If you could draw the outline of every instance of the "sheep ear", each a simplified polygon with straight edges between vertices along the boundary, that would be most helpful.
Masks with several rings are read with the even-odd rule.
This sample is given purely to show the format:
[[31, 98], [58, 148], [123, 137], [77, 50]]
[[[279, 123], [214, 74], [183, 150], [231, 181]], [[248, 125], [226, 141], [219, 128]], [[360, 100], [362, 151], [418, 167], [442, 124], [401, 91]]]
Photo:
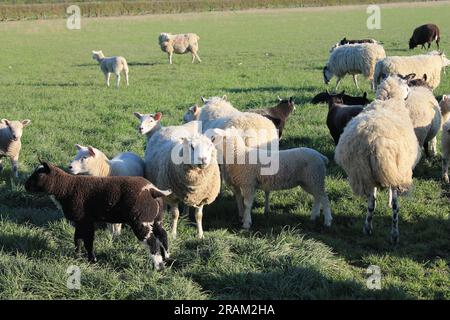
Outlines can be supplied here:
[[94, 150], [92, 146], [88, 146], [88, 151], [90, 156], [95, 157], [95, 155], [96, 155]]
[[27, 119], [23, 120], [21, 122], [23, 126], [24, 127], [28, 126], [31, 122], [31, 120]]
[[160, 190], [156, 188], [150, 188], [150, 192], [153, 198], [157, 198], [170, 196], [169, 195], [173, 192], [170, 190]]
[[207, 99], [205, 97], [201, 96], [201, 101], [204, 103], [206, 103]]
[[141, 119], [143, 115], [141, 113], [137, 112], [133, 112], [133, 115], [140, 120]]
[[277, 96], [277, 98], [279, 102], [283, 101], [283, 99], [279, 96]]
[[363, 98], [367, 98], [367, 92], [364, 92], [363, 97]]
[[291, 96], [289, 99], [289, 103], [292, 103], [290, 104], [294, 103], [294, 97]]
[[427, 74], [424, 74], [423, 76], [423, 80], [426, 81], [427, 79]]
[[443, 101], [447, 101], [449, 99], [447, 95], [443, 95], [442, 99]]
[[415, 78], [416, 76], [416, 74], [415, 73], [411, 73], [405, 76], [405, 80], [409, 81], [410, 80]]
[[83, 149], [83, 146], [79, 145], [80, 144], [76, 144], [74, 145], [77, 150], [79, 150]]
[[10, 126], [10, 121], [7, 119], [1, 119], [1, 121], [0, 122], [1, 122], [6, 125], [9, 126]]
[[223, 100], [227, 101], [227, 95], [223, 95], [222, 98]]
[[51, 170], [50, 165], [48, 163], [44, 161], [44, 162], [41, 163], [46, 173], [49, 173]]
[[155, 121], [160, 121], [161, 117], [162, 117], [162, 113], [161, 112], [157, 112], [154, 117]]
[[195, 114], [197, 113], [199, 108], [197, 104], [196, 104], [190, 108], [190, 111]]

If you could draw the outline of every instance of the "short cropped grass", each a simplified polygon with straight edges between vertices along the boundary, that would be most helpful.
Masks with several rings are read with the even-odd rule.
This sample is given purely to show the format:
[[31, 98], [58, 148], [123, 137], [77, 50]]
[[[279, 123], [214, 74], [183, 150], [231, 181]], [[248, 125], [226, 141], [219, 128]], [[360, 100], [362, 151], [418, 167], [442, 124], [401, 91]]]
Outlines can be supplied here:
[[[374, 222], [374, 236], [368, 237], [361, 233], [367, 204], [353, 195], [342, 170], [331, 160], [326, 181], [334, 218], [330, 231], [309, 221], [312, 198], [299, 188], [271, 194], [272, 210], [270, 217], [263, 216], [263, 195], [258, 193], [253, 212], [254, 225], [249, 233], [240, 229], [234, 200], [229, 190], [204, 210], [205, 240], [195, 239], [195, 227], [188, 217], [182, 218], [177, 239], [170, 242], [174, 264], [160, 273], [152, 271], [145, 249], [127, 227], [121, 237], [113, 239], [107, 230], [100, 226], [96, 234], [95, 248], [100, 262], [91, 265], [73, 255], [73, 228], [47, 198], [25, 193], [23, 182], [37, 164], [38, 156], [65, 168], [75, 154], [74, 143], [96, 146], [110, 156], [126, 150], [144, 154], [145, 139], [136, 132], [137, 120], [131, 112], [163, 112], [163, 125], [180, 124], [184, 111], [199, 100], [200, 96], [225, 95], [240, 110], [275, 105], [277, 95], [295, 97], [298, 108], [289, 120], [281, 148], [304, 146], [314, 148], [333, 160], [334, 146], [325, 124], [327, 106], [308, 103], [315, 94], [325, 89], [321, 70], [328, 57], [329, 48], [340, 38], [372, 37], [383, 41], [388, 54], [413, 54], [422, 50], [406, 51], [411, 30], [418, 24], [433, 21], [441, 27], [443, 49], [450, 52], [448, 6], [433, 6], [419, 11], [412, 8], [382, 9], [382, 30], [366, 30], [366, 10], [328, 10], [313, 12], [294, 10], [195, 14], [89, 19], [82, 19], [82, 30], [67, 31], [64, 20], [1, 23], [2, 44], [0, 48], [0, 118], [19, 119], [30, 118], [32, 123], [24, 132], [19, 181], [11, 180], [9, 163], [0, 175], [0, 299], [298, 299], [450, 299], [449, 238], [450, 187], [443, 184], [440, 178], [440, 157], [422, 159], [416, 170], [413, 190], [400, 200], [400, 245], [394, 249], [389, 242], [390, 218], [386, 193], [382, 191]], [[195, 32], [199, 34], [201, 64], [190, 64], [190, 56], [175, 55], [172, 67], [157, 45], [157, 34], [162, 31], [179, 32]], [[102, 49], [106, 55], [124, 55], [130, 64], [130, 87], [105, 88], [100, 68], [91, 58], [91, 50]], [[72, 264], [81, 267], [81, 290], [68, 290], [66, 269]], [[367, 267], [375, 264], [381, 268], [381, 290], [370, 290], [367, 286]], [[450, 93], [450, 76], [445, 74], [436, 94]], [[343, 89], [352, 94], [357, 93], [349, 77], [343, 83]], [[362, 89], [369, 91], [369, 82], [361, 80]]]

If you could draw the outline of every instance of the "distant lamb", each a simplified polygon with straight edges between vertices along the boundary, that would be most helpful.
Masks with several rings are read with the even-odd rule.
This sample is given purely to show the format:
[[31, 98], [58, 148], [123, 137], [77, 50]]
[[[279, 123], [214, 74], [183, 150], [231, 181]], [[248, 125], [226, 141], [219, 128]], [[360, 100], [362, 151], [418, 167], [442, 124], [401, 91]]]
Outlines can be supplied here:
[[[106, 156], [103, 152], [91, 146], [85, 147], [78, 144], [74, 144], [77, 150], [77, 154], [70, 164], [69, 169], [72, 174], [86, 174], [92, 176], [106, 177], [109, 176], [144, 176], [144, 167], [145, 165], [142, 159], [134, 153], [128, 152], [119, 154], [110, 160]], [[112, 224], [111, 229], [113, 235], [121, 235], [121, 224]]]
[[367, 234], [372, 234], [372, 221], [376, 203], [377, 188], [389, 188], [392, 195], [392, 222], [391, 239], [395, 244], [399, 242], [398, 219], [399, 210], [398, 203], [398, 192], [405, 191], [411, 187], [413, 170], [420, 158], [420, 147], [418, 143], [405, 101], [410, 91], [406, 81], [396, 76], [391, 76], [381, 83], [376, 92], [377, 99], [362, 112], [347, 124], [336, 148], [335, 153], [336, 163], [342, 167], [347, 174], [350, 185], [355, 194], [366, 197], [368, 201], [368, 209], [363, 232]]
[[432, 41], [436, 41], [437, 48], [439, 49], [440, 36], [440, 32], [438, 27], [434, 24], [426, 24], [416, 28], [413, 32], [413, 34], [409, 41], [409, 49], [413, 49], [420, 44], [424, 50], [425, 48], [425, 43], [428, 43], [428, 49], [430, 49]]
[[293, 96], [288, 99], [282, 99], [278, 96], [278, 103], [275, 107], [260, 109], [249, 109], [248, 112], [257, 113], [267, 118], [273, 122], [275, 126], [278, 131], [279, 138], [281, 139], [284, 128], [288, 118], [293, 111], [295, 110], [295, 106]]
[[110, 77], [111, 73], [114, 73], [116, 77], [116, 87], [119, 87], [120, 81], [120, 73], [123, 71], [125, 75], [126, 85], [129, 86], [129, 80], [128, 73], [129, 75], [129, 70], [127, 62], [124, 57], [119, 56], [115, 57], [105, 57], [102, 51], [92, 51], [92, 58], [98, 62], [103, 73], [104, 73], [106, 84], [109, 88], [110, 84]]
[[[364, 43], [362, 44], [350, 44], [337, 47], [331, 54], [329, 59], [323, 70], [323, 75], [325, 84], [329, 83], [333, 76], [337, 76], [336, 91], [342, 79], [348, 74], [352, 74], [355, 85], [359, 89], [356, 75], [361, 74], [372, 82], [375, 65], [377, 61], [386, 57], [384, 49], [380, 44]], [[375, 88], [373, 82], [372, 84], [373, 91]]]
[[75, 224], [75, 233], [74, 238], [76, 254], [81, 255], [81, 243], [84, 242], [84, 246], [87, 251], [89, 262], [96, 262], [93, 245], [96, 222], [125, 223], [131, 227], [138, 240], [143, 242], [148, 249], [155, 269], [158, 270], [164, 267], [164, 262], [169, 256], [167, 234], [162, 225], [163, 211], [163, 198], [170, 195], [170, 191], [161, 191], [143, 177], [99, 177], [70, 175], [57, 167], [43, 161], [26, 181], [25, 188], [28, 192], [36, 192], [48, 194], [59, 204], [66, 218]]
[[19, 176], [18, 167], [19, 156], [21, 149], [21, 139], [24, 127], [28, 126], [31, 122], [31, 120], [11, 121], [7, 119], [2, 119], [0, 122], [0, 173], [3, 169], [2, 160], [3, 157], [9, 157], [11, 162], [13, 175], [17, 178]]
[[441, 78], [441, 70], [450, 65], [450, 60], [448, 60], [444, 54], [437, 51], [433, 51], [426, 54], [411, 56], [390, 56], [377, 62], [375, 67], [374, 76], [375, 84], [379, 84], [383, 78], [385, 78], [390, 75], [398, 75], [396, 74], [407, 75], [413, 73], [419, 76], [425, 74], [427, 75], [427, 82], [433, 90], [439, 86]]
[[172, 226], [172, 236], [176, 238], [179, 213], [178, 204], [182, 203], [195, 209], [195, 217], [197, 225], [197, 237], [203, 238], [202, 218], [203, 214], [203, 206], [212, 203], [216, 198], [220, 189], [220, 174], [216, 156], [216, 151], [211, 141], [205, 136], [199, 133], [199, 123], [195, 121], [179, 126], [160, 127], [148, 140], [144, 158], [145, 164], [145, 176], [157, 186], [162, 189], [170, 189], [174, 192], [167, 198], [173, 219]]
[[169, 63], [172, 64], [172, 59], [173, 53], [180, 54], [184, 54], [191, 51], [193, 64], [196, 58], [200, 62], [202, 61], [198, 55], [198, 42], [200, 38], [199, 36], [193, 33], [181, 34], [177, 34], [173, 35], [169, 33], [161, 33], [158, 38], [160, 47], [162, 51], [168, 53]]
[[[299, 186], [314, 197], [314, 202], [310, 218], [315, 221], [320, 215], [321, 207], [325, 218], [324, 222], [325, 226], [331, 226], [332, 218], [327, 195], [325, 191], [325, 182], [327, 158], [315, 150], [307, 148], [297, 148], [280, 151], [271, 151], [271, 157], [280, 163], [277, 173], [264, 175], [261, 170], [264, 166], [257, 154], [257, 149], [246, 146], [240, 132], [236, 128], [232, 127], [225, 130], [219, 129], [211, 130], [210, 135], [218, 151], [218, 155], [225, 168], [225, 178], [228, 184], [233, 188], [237, 203], [240, 218], [243, 219], [243, 229], [249, 229], [252, 223], [251, 214], [256, 188], [264, 191], [266, 196], [265, 207], [265, 214], [269, 214], [269, 191], [290, 189]], [[257, 161], [250, 163], [251, 158], [258, 159]]]

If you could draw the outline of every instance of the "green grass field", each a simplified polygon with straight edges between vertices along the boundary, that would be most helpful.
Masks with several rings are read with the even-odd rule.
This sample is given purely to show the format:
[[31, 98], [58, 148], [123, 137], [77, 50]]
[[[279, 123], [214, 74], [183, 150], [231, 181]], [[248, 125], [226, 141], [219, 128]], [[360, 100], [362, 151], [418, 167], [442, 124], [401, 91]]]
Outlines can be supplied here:
[[[146, 250], [126, 226], [123, 236], [113, 239], [106, 229], [97, 230], [95, 245], [99, 263], [91, 265], [73, 255], [73, 228], [47, 197], [38, 197], [25, 193], [23, 182], [36, 165], [39, 156], [65, 168], [75, 154], [74, 143], [91, 144], [111, 156], [124, 151], [144, 153], [145, 139], [136, 132], [137, 120], [131, 112], [163, 112], [163, 125], [180, 124], [185, 109], [198, 101], [200, 96], [225, 95], [241, 110], [275, 105], [277, 96], [295, 96], [298, 108], [289, 120], [281, 144], [282, 148], [305, 146], [313, 148], [333, 159], [334, 145], [325, 123], [327, 107], [307, 102], [317, 93], [325, 89], [321, 69], [327, 60], [329, 48], [341, 37], [372, 37], [383, 41], [388, 55], [408, 55], [407, 44], [413, 28], [422, 23], [433, 21], [441, 27], [443, 49], [450, 53], [448, 6], [434, 6], [418, 10], [413, 8], [382, 9], [382, 30], [367, 30], [365, 9], [303, 12], [296, 10], [212, 13], [92, 19], [82, 19], [82, 30], [66, 30], [64, 20], [1, 23], [2, 44], [0, 50], [0, 118], [19, 119], [29, 118], [33, 123], [23, 131], [20, 182], [11, 181], [9, 161], [0, 176], [0, 299], [210, 299], [450, 299], [449, 187], [440, 180], [440, 156], [421, 161], [415, 171], [414, 190], [400, 200], [400, 245], [394, 249], [389, 242], [391, 217], [386, 192], [381, 193], [374, 223], [374, 236], [366, 237], [362, 232], [367, 202], [353, 195], [342, 170], [332, 161], [328, 169], [327, 186], [334, 218], [331, 231], [309, 222], [312, 199], [300, 188], [272, 194], [272, 215], [266, 219], [263, 214], [263, 193], [258, 193], [253, 212], [254, 223], [251, 232], [240, 231], [233, 195], [228, 191], [204, 212], [205, 240], [195, 239], [195, 227], [186, 216], [180, 221], [178, 238], [170, 243], [174, 264], [159, 274], [151, 269]], [[190, 55], [176, 55], [172, 66], [168, 65], [166, 56], [157, 46], [157, 35], [162, 31], [199, 33], [201, 64], [190, 64]], [[99, 66], [90, 58], [93, 49], [102, 49], [106, 55], [124, 55], [130, 64], [130, 87], [105, 88]], [[71, 264], [81, 267], [81, 290], [66, 289], [66, 270]], [[379, 265], [382, 275], [380, 290], [369, 290], [366, 285], [368, 265]], [[435, 94], [450, 93], [450, 77], [447, 73]], [[346, 78], [342, 87], [350, 93], [357, 94], [350, 78]], [[364, 91], [369, 89], [369, 83], [361, 78]]]

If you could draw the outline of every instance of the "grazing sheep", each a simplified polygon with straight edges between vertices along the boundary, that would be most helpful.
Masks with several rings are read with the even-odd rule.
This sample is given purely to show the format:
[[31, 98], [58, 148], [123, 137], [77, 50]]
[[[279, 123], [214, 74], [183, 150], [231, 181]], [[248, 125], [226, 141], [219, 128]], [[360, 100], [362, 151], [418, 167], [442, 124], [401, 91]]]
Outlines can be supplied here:
[[349, 121], [363, 111], [364, 107], [363, 105], [347, 105], [343, 103], [342, 94], [336, 95], [330, 95], [328, 102], [329, 110], [327, 115], [327, 119], [326, 123], [332, 137], [336, 146], [338, 143], [341, 135], [345, 127]]
[[198, 42], [201, 38], [199, 36], [193, 33], [181, 34], [177, 34], [173, 35], [169, 33], [161, 33], [158, 38], [160, 47], [162, 51], [168, 53], [169, 63], [172, 64], [172, 59], [173, 53], [180, 54], [184, 54], [191, 51], [192, 57], [192, 63], [194, 63], [196, 57], [199, 62], [202, 62], [198, 54]]
[[[157, 186], [162, 189], [170, 189], [174, 192], [167, 199], [173, 217], [172, 236], [176, 237], [179, 213], [178, 206], [180, 202], [195, 209], [195, 217], [197, 225], [197, 237], [203, 238], [202, 218], [203, 212], [203, 206], [212, 203], [218, 195], [220, 187], [220, 174], [216, 156], [216, 151], [213, 144], [206, 136], [199, 134], [199, 123], [195, 121], [179, 126], [164, 127], [157, 131], [149, 138], [145, 152], [145, 176]], [[179, 157], [183, 157], [182, 162]]]
[[446, 121], [443, 126], [442, 137], [441, 144], [442, 142], [442, 175], [443, 179], [446, 183], [450, 183], [448, 172], [448, 170], [450, 162], [450, 120]]
[[275, 106], [270, 108], [258, 109], [252, 109], [247, 111], [250, 112], [257, 113], [267, 118], [273, 122], [278, 132], [280, 140], [287, 120], [290, 115], [295, 109], [293, 97], [291, 97], [288, 99], [282, 99], [278, 97], [279, 103]]
[[439, 28], [434, 24], [426, 24], [416, 28], [413, 32], [413, 34], [409, 41], [409, 49], [412, 49], [419, 45], [422, 45], [422, 49], [425, 49], [425, 43], [428, 43], [428, 49], [430, 49], [432, 41], [436, 41], [437, 48], [439, 49], [440, 33]]
[[[106, 177], [109, 176], [144, 176], [144, 167], [145, 165], [142, 159], [134, 153], [128, 152], [119, 154], [110, 160], [106, 156], [103, 152], [91, 146], [85, 147], [78, 144], [74, 144], [77, 150], [77, 154], [69, 166], [69, 169], [72, 174], [86, 174], [92, 176]], [[114, 235], [121, 235], [121, 224], [114, 224], [109, 227]]]
[[[336, 91], [342, 79], [348, 74], [353, 75], [353, 79], [356, 86], [359, 90], [357, 79], [357, 74], [362, 74], [371, 81], [373, 80], [374, 69], [377, 61], [386, 57], [384, 49], [380, 44], [365, 43], [361, 44], [349, 44], [338, 47], [332, 52], [326, 65], [323, 69], [323, 75], [325, 84], [329, 83], [333, 76], [337, 76]], [[372, 83], [372, 89], [375, 89], [373, 82]]]
[[411, 56], [391, 56], [377, 62], [375, 67], [374, 76], [374, 80], [376, 84], [380, 83], [382, 79], [390, 75], [395, 75], [400, 74], [404, 75], [413, 73], [417, 75], [427, 74], [427, 82], [433, 90], [440, 84], [441, 74], [441, 70], [450, 65], [450, 60], [448, 60], [444, 54], [437, 51], [433, 51], [426, 54]]
[[95, 229], [94, 222], [124, 223], [130, 225], [136, 237], [148, 247], [155, 269], [158, 270], [164, 267], [164, 260], [169, 257], [167, 235], [162, 225], [163, 209], [163, 197], [170, 195], [170, 191], [161, 191], [142, 177], [105, 177], [77, 176], [71, 175], [48, 163], [43, 162], [26, 181], [25, 188], [28, 192], [36, 192], [48, 194], [59, 204], [66, 218], [75, 224], [74, 240], [76, 253], [81, 254], [81, 242], [83, 242], [88, 254], [88, 262], [96, 262], [93, 245]]
[[340, 46], [348, 44], [359, 44], [366, 43], [379, 44], [379, 42], [374, 39], [366, 39], [352, 40], [348, 40], [344, 37], [342, 40], [337, 43], [331, 48], [329, 52], [331, 53], [334, 49]]
[[[262, 170], [264, 166], [260, 157], [257, 157], [258, 149], [246, 146], [240, 133], [236, 128], [232, 127], [225, 130], [219, 129], [212, 129], [211, 138], [215, 144], [218, 151], [218, 156], [225, 168], [225, 179], [234, 191], [240, 217], [243, 221], [243, 229], [249, 229], [252, 223], [251, 212], [256, 189], [264, 190], [266, 196], [265, 207], [265, 214], [269, 214], [269, 191], [290, 189], [299, 186], [315, 197], [311, 215], [312, 220], [319, 218], [321, 206], [325, 217], [324, 226], [331, 226], [332, 218], [327, 195], [325, 191], [325, 182], [327, 158], [315, 150], [307, 148], [296, 148], [280, 151], [271, 151], [271, 158], [278, 162], [278, 171], [270, 174], [264, 174]], [[253, 162], [251, 159], [258, 160]]]
[[13, 175], [17, 178], [19, 176], [18, 169], [18, 164], [19, 156], [21, 149], [21, 139], [24, 127], [28, 126], [31, 122], [31, 120], [11, 121], [3, 118], [0, 122], [0, 173], [3, 169], [2, 160], [3, 157], [9, 157], [11, 162]]
[[398, 203], [398, 192], [409, 189], [412, 184], [412, 172], [420, 157], [420, 147], [418, 143], [405, 101], [408, 95], [409, 89], [406, 81], [396, 76], [390, 76], [378, 86], [376, 95], [377, 99], [362, 112], [347, 124], [335, 150], [335, 160], [347, 173], [350, 185], [354, 193], [360, 196], [365, 196], [368, 200], [368, 209], [364, 227], [365, 234], [372, 234], [372, 219], [375, 208], [377, 188], [390, 188], [392, 195], [392, 221], [391, 240], [395, 243], [399, 242], [398, 219], [399, 208]]
[[367, 92], [364, 92], [363, 96], [354, 96], [346, 95], [344, 89], [341, 93], [337, 94], [330, 94], [328, 91], [322, 92], [318, 94], [313, 98], [311, 102], [314, 104], [316, 104], [324, 102], [328, 102], [331, 97], [339, 95], [340, 99], [341, 99], [343, 104], [348, 105], [366, 105], [370, 103], [372, 101], [367, 98]]
[[248, 112], [242, 112], [235, 108], [226, 100], [226, 96], [222, 97], [213, 97], [208, 99], [202, 98], [204, 105], [203, 107], [193, 106], [186, 112], [183, 118], [184, 123], [194, 120], [201, 121], [203, 132], [216, 128], [225, 129], [233, 126], [246, 132], [245, 142], [247, 146], [254, 147], [258, 146], [265, 147], [271, 143], [279, 141], [279, 136], [273, 122], [259, 114]]
[[114, 73], [116, 77], [116, 87], [119, 87], [120, 81], [120, 73], [123, 71], [125, 75], [126, 85], [129, 86], [129, 70], [127, 62], [125, 58], [120, 56], [114, 57], [105, 57], [102, 51], [92, 51], [92, 58], [98, 62], [103, 73], [104, 73], [106, 84], [109, 88], [110, 82], [110, 77], [111, 73]]

